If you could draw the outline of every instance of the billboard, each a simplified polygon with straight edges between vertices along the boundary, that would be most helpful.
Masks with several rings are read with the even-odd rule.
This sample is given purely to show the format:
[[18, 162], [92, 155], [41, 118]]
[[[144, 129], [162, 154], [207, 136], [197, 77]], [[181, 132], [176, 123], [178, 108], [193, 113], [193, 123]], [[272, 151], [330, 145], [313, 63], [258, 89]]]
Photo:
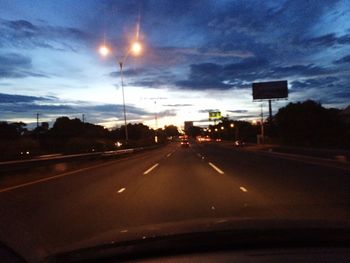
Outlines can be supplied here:
[[212, 111], [214, 112], [209, 112], [209, 120], [214, 120], [221, 119], [221, 112], [219, 111], [214, 111], [216, 112]]
[[288, 82], [285, 80], [281, 81], [276, 81], [264, 82], [254, 83], [252, 84], [253, 96], [253, 100], [275, 99], [282, 98], [288, 98]]

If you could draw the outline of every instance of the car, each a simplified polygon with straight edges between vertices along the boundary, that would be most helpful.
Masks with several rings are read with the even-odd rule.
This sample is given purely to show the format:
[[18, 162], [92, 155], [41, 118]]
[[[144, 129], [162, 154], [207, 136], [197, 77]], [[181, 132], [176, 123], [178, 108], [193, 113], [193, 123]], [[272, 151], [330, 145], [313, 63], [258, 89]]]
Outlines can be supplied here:
[[187, 140], [182, 140], [180, 144], [181, 144], [182, 147], [189, 147], [189, 141]]
[[241, 140], [235, 140], [233, 145], [236, 147], [241, 147], [245, 146], [245, 142]]

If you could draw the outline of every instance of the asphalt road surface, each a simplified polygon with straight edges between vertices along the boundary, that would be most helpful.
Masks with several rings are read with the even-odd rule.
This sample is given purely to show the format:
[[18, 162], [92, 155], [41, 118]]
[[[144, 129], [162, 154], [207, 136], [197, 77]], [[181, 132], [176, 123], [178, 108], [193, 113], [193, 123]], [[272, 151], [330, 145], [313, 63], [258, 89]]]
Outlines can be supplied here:
[[350, 171], [279, 158], [213, 144], [193, 144], [187, 148], [182, 148], [177, 142], [158, 149], [141, 153], [125, 158], [87, 168], [15, 187], [0, 189], [0, 240], [21, 252], [30, 250], [37, 255], [54, 252], [59, 248], [71, 243], [90, 238], [100, 233], [114, 229], [122, 230], [137, 226], [202, 218], [220, 217], [298, 219], [350, 219]]

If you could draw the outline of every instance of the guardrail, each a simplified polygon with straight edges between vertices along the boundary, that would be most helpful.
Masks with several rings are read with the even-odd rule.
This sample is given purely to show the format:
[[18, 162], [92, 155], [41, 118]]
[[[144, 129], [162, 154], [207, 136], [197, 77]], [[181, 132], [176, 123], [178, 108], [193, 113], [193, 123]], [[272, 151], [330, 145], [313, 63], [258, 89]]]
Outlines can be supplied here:
[[45, 155], [36, 157], [31, 159], [19, 160], [8, 161], [0, 162], [0, 172], [8, 171], [12, 171], [19, 170], [36, 166], [41, 165], [51, 164], [59, 162], [66, 161], [86, 160], [100, 158], [110, 158], [122, 155], [129, 154], [140, 151], [148, 149], [154, 149], [160, 146], [151, 146], [149, 147], [142, 147], [112, 151], [95, 152], [91, 153], [75, 154], [66, 155], [58, 154]]

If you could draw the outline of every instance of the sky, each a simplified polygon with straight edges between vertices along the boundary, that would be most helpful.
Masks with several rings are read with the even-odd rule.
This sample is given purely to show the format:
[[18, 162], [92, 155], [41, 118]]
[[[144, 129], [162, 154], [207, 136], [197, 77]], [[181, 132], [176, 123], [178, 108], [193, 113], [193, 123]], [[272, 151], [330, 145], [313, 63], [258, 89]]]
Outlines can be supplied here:
[[[155, 116], [158, 116], [158, 127], [171, 124], [182, 126], [184, 121], [194, 121], [196, 125], [208, 125], [208, 111], [217, 110], [232, 119], [251, 120], [259, 118], [262, 104], [266, 116], [268, 109], [267, 102], [254, 102], [252, 98], [252, 82], [288, 80], [289, 99], [272, 102], [274, 112], [288, 103], [310, 99], [317, 101], [328, 107], [346, 108], [350, 103], [350, 1], [283, 0], [277, 1], [179, 0], [175, 1], [133, 0], [65, 0], [55, 1], [33, 0], [0, 0], [0, 121], [22, 121], [34, 126], [37, 112], [41, 121], [53, 122], [59, 116], [81, 118], [83, 113], [86, 121], [110, 128], [123, 123], [122, 93], [118, 61], [122, 60], [137, 34], [143, 48], [139, 57], [128, 56], [124, 65], [124, 84], [127, 118], [129, 122], [141, 122], [152, 127], [156, 126]], [[107, 44], [112, 51], [107, 58], [98, 53], [100, 44]]]

